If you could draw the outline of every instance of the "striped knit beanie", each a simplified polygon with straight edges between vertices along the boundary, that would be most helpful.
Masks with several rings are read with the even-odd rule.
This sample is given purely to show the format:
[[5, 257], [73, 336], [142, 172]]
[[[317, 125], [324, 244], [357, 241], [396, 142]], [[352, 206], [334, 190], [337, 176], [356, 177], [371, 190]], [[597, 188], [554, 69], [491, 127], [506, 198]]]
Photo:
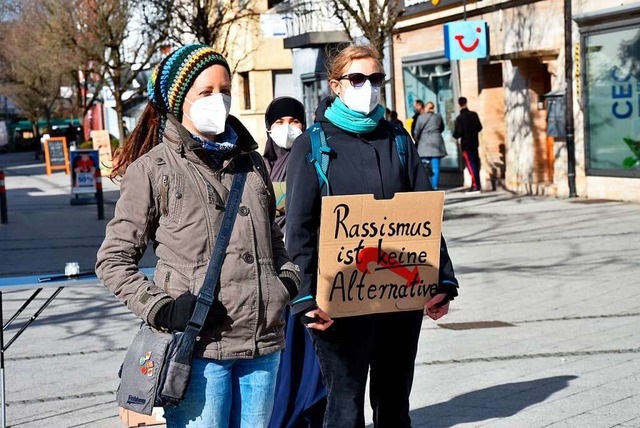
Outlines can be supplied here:
[[166, 113], [172, 113], [180, 122], [182, 118], [182, 109], [187, 93], [200, 73], [207, 68], [213, 65], [222, 65], [231, 74], [228, 64], [223, 56], [215, 51], [210, 46], [199, 44], [192, 44], [181, 47], [170, 54], [154, 69], [147, 86], [149, 101]]

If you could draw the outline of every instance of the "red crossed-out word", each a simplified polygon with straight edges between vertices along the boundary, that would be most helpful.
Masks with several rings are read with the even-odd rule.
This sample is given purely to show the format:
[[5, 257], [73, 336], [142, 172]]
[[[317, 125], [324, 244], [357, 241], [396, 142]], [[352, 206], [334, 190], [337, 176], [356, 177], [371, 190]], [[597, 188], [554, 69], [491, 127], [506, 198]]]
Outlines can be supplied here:
[[418, 267], [414, 266], [413, 270], [404, 265], [400, 264], [397, 260], [381, 249], [374, 247], [366, 247], [360, 251], [357, 266], [358, 270], [364, 273], [370, 273], [368, 266], [370, 263], [374, 262], [380, 267], [375, 270], [383, 269], [387, 269], [398, 275], [406, 280], [406, 286], [412, 286], [420, 282], [419, 271]]

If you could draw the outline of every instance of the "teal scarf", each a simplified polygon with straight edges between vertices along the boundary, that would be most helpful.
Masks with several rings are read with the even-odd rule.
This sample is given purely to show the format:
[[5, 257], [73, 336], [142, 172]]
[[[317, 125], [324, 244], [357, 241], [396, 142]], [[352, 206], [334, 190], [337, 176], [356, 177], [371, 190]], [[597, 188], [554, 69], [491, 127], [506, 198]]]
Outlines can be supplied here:
[[385, 108], [378, 104], [371, 113], [366, 114], [349, 109], [339, 97], [336, 97], [333, 103], [325, 110], [325, 118], [338, 127], [346, 131], [359, 134], [364, 134], [372, 131], [377, 127], [379, 120], [385, 115]]

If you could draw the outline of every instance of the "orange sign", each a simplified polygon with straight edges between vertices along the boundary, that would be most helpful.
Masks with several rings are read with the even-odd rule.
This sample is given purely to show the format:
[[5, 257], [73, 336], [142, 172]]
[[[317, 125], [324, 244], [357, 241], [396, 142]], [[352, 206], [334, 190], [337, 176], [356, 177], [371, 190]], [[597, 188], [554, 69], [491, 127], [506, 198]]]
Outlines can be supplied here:
[[46, 139], [44, 143], [45, 166], [47, 175], [51, 175], [51, 171], [61, 169], [65, 170], [66, 174], [70, 174], [69, 161], [69, 157], [66, 140], [65, 136]]

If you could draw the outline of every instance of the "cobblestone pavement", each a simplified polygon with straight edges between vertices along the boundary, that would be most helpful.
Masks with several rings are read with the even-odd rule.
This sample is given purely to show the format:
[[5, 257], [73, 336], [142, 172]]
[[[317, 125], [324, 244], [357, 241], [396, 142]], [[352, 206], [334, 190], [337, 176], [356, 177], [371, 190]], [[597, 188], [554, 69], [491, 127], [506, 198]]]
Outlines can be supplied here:
[[[470, 195], [455, 189], [447, 191], [444, 230], [461, 285], [461, 295], [453, 302], [449, 315], [437, 321], [424, 320], [410, 409], [414, 427], [444, 428], [449, 427], [640, 427], [640, 263], [640, 205], [609, 201], [520, 196], [501, 191]], [[44, 312], [5, 352], [7, 420], [11, 427], [122, 427], [114, 401], [118, 368], [137, 325], [134, 317], [98, 284], [66, 287]], [[66, 261], [79, 261], [82, 270], [91, 269], [118, 194], [117, 186], [105, 180], [105, 220], [97, 220], [96, 205], [70, 205], [70, 178], [60, 171], [47, 177], [42, 163], [29, 154], [0, 154], [0, 168], [6, 172], [9, 224], [0, 225], [0, 278], [61, 272]], [[7, 288], [2, 294], [5, 323], [34, 290]], [[33, 312], [29, 307], [5, 330], [5, 344]], [[46, 287], [35, 299], [32, 305], [43, 302], [55, 289]], [[143, 260], [143, 266], [153, 266], [155, 257], [148, 253]]]

